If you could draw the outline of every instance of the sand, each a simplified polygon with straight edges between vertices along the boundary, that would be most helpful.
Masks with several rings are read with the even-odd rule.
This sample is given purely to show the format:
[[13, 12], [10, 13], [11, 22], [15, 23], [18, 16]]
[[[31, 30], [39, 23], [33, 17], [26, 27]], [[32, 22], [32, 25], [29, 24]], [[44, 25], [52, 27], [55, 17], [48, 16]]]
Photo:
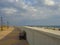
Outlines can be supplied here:
[[[3, 28], [3, 31], [0, 30], [0, 40], [3, 39], [4, 37], [7, 36], [8, 34], [11, 33], [14, 29], [13, 27], [9, 27], [9, 28], [7, 28], [5, 27]], [[1, 28], [0, 28], [1, 29]]]

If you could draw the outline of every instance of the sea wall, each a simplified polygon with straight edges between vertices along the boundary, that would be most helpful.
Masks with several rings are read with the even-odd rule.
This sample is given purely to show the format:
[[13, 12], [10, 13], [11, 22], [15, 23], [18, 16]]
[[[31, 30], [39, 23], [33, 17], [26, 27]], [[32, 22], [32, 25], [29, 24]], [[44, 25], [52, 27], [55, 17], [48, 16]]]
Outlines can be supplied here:
[[25, 31], [26, 31], [27, 39], [28, 43], [31, 45], [60, 45], [60, 32], [59, 31], [55, 31], [51, 30], [50, 31], [46, 29], [33, 27], [29, 27], [25, 26], [25, 27], [20, 28]]

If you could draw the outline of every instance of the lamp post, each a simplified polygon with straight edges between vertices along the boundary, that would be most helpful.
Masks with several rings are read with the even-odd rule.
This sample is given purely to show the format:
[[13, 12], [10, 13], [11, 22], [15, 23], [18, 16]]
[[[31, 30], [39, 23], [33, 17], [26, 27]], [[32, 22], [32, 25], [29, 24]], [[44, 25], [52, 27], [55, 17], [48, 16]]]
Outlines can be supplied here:
[[7, 30], [9, 27], [9, 22], [7, 20]]
[[3, 31], [3, 17], [1, 15], [1, 31]]

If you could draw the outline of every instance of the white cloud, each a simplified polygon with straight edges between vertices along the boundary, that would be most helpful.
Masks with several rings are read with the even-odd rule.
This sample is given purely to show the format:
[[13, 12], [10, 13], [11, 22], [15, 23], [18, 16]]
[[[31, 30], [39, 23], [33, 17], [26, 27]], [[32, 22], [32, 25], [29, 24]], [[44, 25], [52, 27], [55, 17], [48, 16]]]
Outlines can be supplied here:
[[34, 8], [36, 7], [28, 6], [26, 9], [29, 11], [34, 12], [38, 11], [37, 10], [37, 9]]
[[20, 1], [19, 0], [4, 0], [11, 3], [15, 3]]
[[29, 11], [37, 11], [37, 10], [34, 6], [27, 4], [22, 0], [21, 0], [17, 3], [16, 4], [17, 6], [21, 8], [25, 9]]
[[16, 0], [17, 3], [19, 0]]
[[51, 6], [55, 5], [55, 2], [52, 0], [45, 0], [45, 4], [49, 6]]
[[[38, 4], [35, 4], [38, 5], [38, 6], [35, 6], [36, 5], [32, 6], [33, 5], [25, 4], [25, 2], [23, 0], [10, 0], [10, 2], [17, 1], [12, 4], [15, 4], [15, 6], [19, 8], [19, 7], [22, 8], [24, 10], [28, 11], [24, 13], [22, 12], [24, 15], [23, 15], [23, 19], [24, 17], [30, 17], [31, 19], [33, 18], [35, 19], [36, 18], [36, 19], [46, 19], [46, 18], [49, 18], [51, 16], [55, 14], [53, 10], [50, 9], [47, 9], [46, 7], [43, 6], [41, 7], [41, 6], [39, 6], [39, 4], [43, 4], [38, 2], [38, 0], [36, 0], [38, 2]], [[13, 8], [5, 8], [5, 9], [3, 9], [6, 14], [13, 14], [18, 11], [17, 10]], [[55, 5], [55, 2], [53, 0], [45, 0], [45, 4], [47, 4], [45, 6], [48, 5], [48, 6], [52, 6]], [[42, 1], [44, 3], [44, 1]], [[49, 10], [51, 10], [50, 12]], [[19, 13], [21, 15], [21, 13]], [[31, 17], [33, 17], [31, 18]], [[44, 7], [44, 8], [43, 7]], [[52, 7], [53, 8], [53, 7]], [[21, 11], [21, 10], [20, 10]], [[28, 19], [28, 18], [27, 19]]]
[[8, 0], [8, 2], [14, 2], [16, 0]]
[[5, 14], [9, 15], [10, 14], [15, 14], [13, 13], [17, 12], [17, 10], [13, 8], [3, 8], [2, 10]]

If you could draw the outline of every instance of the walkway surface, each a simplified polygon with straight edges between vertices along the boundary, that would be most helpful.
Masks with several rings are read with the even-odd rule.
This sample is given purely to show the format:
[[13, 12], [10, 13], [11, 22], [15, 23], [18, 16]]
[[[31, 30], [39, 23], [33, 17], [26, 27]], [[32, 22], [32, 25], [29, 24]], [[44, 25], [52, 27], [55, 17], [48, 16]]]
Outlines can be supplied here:
[[28, 42], [25, 40], [19, 40], [19, 36], [20, 30], [19, 28], [15, 28], [14, 30], [2, 39], [0, 39], [0, 45], [28, 45]]

